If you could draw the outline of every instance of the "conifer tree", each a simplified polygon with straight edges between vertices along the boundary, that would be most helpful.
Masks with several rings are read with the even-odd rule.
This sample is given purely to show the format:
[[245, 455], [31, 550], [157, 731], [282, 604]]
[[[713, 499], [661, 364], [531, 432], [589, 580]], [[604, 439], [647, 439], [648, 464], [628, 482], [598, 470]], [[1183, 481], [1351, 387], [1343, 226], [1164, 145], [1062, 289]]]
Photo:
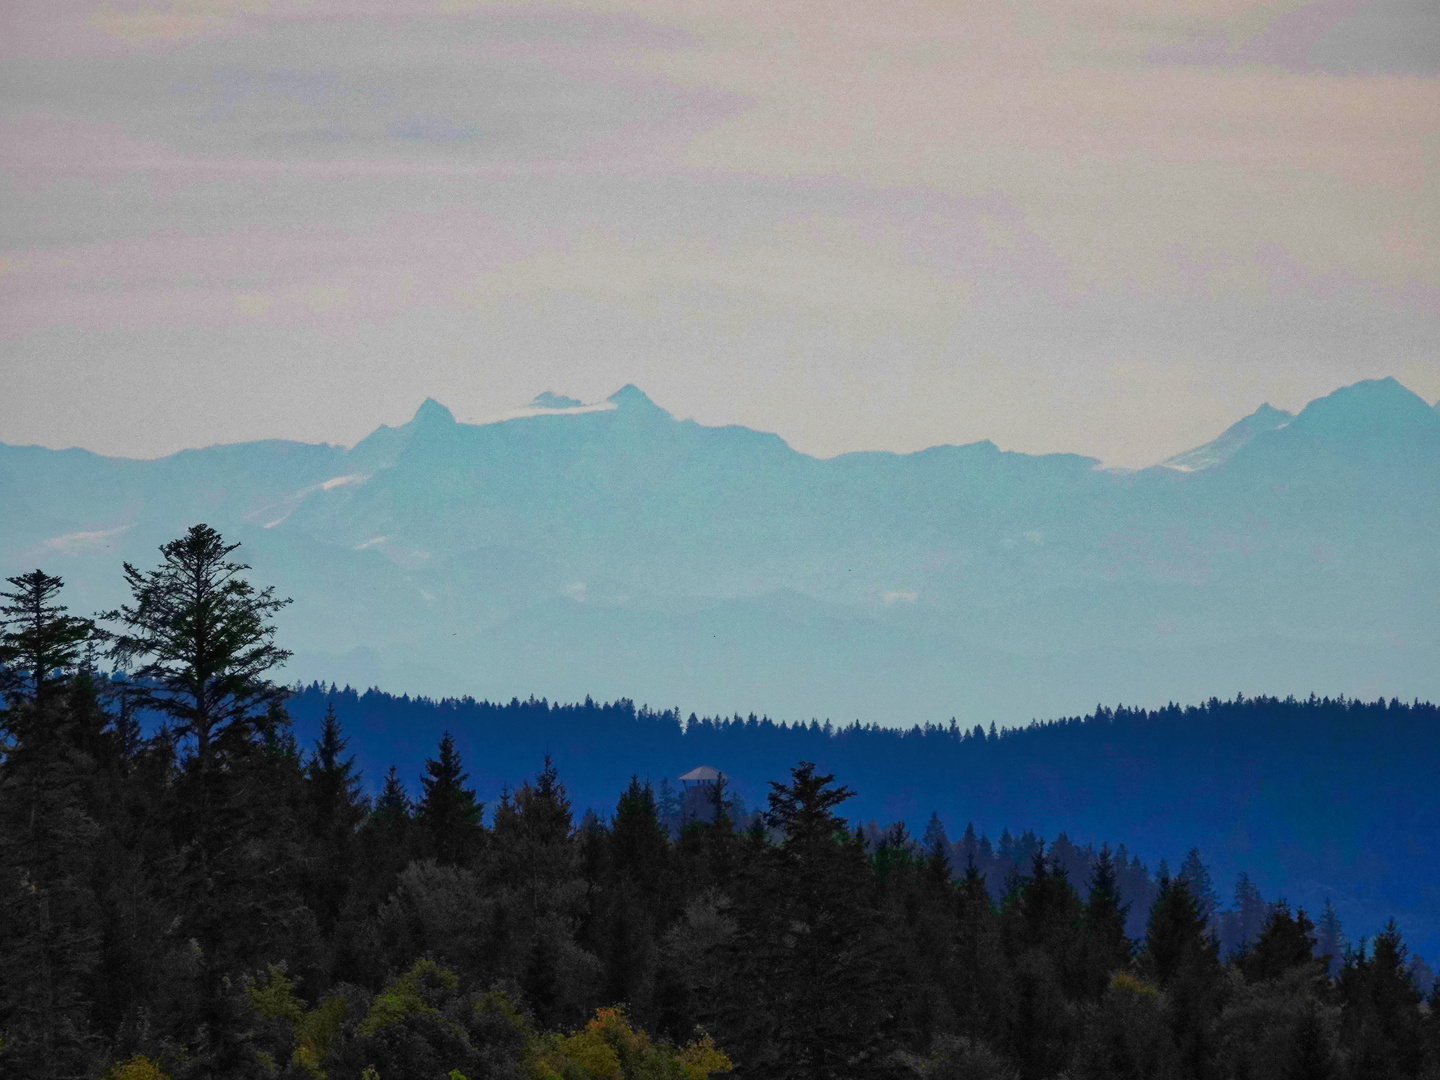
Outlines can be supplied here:
[[[656, 941], [676, 884], [672, 876], [670, 840], [657, 815], [653, 789], [634, 776], [620, 797], [608, 838], [609, 858], [601, 888], [590, 902], [590, 946], [606, 965], [606, 992], [607, 1000], [628, 1002], [635, 1014], [648, 1022], [655, 1016]], [[684, 840], [704, 848], [704, 834], [714, 826], [696, 822], [686, 829]], [[591, 836], [604, 835], [597, 825], [581, 831], [586, 851], [592, 849]]]
[[114, 817], [115, 788], [125, 752], [100, 701], [90, 651], [102, 636], [91, 620], [69, 616], [56, 600], [62, 581], [39, 570], [8, 580], [17, 590], [0, 596], [0, 673], [10, 706], [0, 717], [10, 739], [0, 763], [0, 1034], [5, 1041], [0, 1070], [37, 1077], [83, 1073], [96, 1036], [91, 993], [101, 957], [104, 917], [96, 889], [102, 884], [101, 851], [112, 845], [103, 824]]
[[915, 867], [914, 843], [903, 821], [894, 823], [881, 833], [870, 860], [878, 883], [882, 890], [898, 887], [904, 889]]
[[925, 852], [924, 869], [927, 878], [934, 884], [948, 884], [951, 879], [951, 871], [948, 838], [937, 814], [933, 811], [922, 839], [922, 845]]
[[1002, 915], [1006, 941], [1012, 961], [1015, 995], [1006, 1026], [1005, 1045], [1020, 1063], [1024, 1080], [1051, 1076], [1064, 1066], [1067, 1051], [1075, 1036], [1075, 1017], [1066, 1000], [1083, 992], [1082, 956], [1080, 950], [1081, 904], [1062, 867], [1054, 864], [1038, 846], [1031, 856], [1031, 874], [1015, 879], [1003, 903]]
[[229, 558], [240, 544], [226, 544], [220, 534], [205, 524], [192, 526], [185, 536], [161, 546], [162, 564], [146, 573], [126, 562], [123, 570], [134, 601], [108, 614], [123, 625], [112, 641], [111, 656], [123, 666], [141, 663], [131, 674], [141, 704], [168, 716], [175, 737], [194, 740], [200, 771], [209, 772], [221, 741], [251, 743], [283, 704], [289, 691], [269, 680], [268, 673], [291, 655], [275, 644], [272, 617], [291, 601], [276, 598], [272, 587], [257, 591], [240, 575], [251, 567]]
[[1074, 958], [1065, 954], [1073, 950], [1081, 920], [1082, 907], [1063, 870], [1038, 850], [1031, 857], [1031, 875], [1022, 879], [1014, 904], [1012, 924], [1020, 947], [1036, 947], [1045, 949], [1057, 961], [1069, 966]]
[[360, 789], [361, 779], [354, 766], [355, 756], [342, 757], [349, 741], [342, 735], [341, 726], [331, 701], [322, 720], [321, 737], [317, 741], [305, 771], [310, 800], [316, 816], [317, 828], [327, 836], [337, 830], [343, 833], [355, 827], [363, 816], [364, 807]]
[[291, 655], [275, 644], [272, 617], [290, 601], [277, 599], [271, 587], [256, 591], [242, 575], [250, 567], [231, 558], [239, 544], [227, 544], [216, 530], [201, 523], [161, 547], [162, 565], [149, 572], [123, 566], [133, 602], [106, 616], [122, 625], [111, 641], [111, 658], [132, 670], [130, 687], [136, 703], [166, 716], [165, 741], [178, 740], [192, 748], [175, 778], [172, 828], [179, 846], [170, 876], [185, 933], [199, 945], [201, 972], [193, 1019], [187, 1023], [192, 1052], [216, 1073], [235, 1068], [246, 1053], [227, 1011], [235, 1007], [228, 983], [248, 957], [290, 934], [302, 902], [291, 887], [301, 879], [296, 823], [303, 804], [301, 773], [283, 706], [288, 691], [270, 680], [268, 673]]
[[39, 701], [63, 685], [81, 666], [87, 647], [98, 640], [100, 635], [92, 620], [68, 615], [66, 608], [55, 601], [64, 581], [37, 569], [26, 574], [6, 579], [15, 591], [0, 593], [0, 658], [0, 692], [12, 707], [20, 701]]
[[534, 782], [526, 781], [510, 798], [503, 796], [495, 814], [490, 872], [503, 897], [501, 912], [507, 927], [507, 947], [520, 951], [518, 978], [541, 1023], [548, 1024], [572, 1020], [577, 1010], [583, 1011], [594, 958], [576, 948], [569, 930], [582, 915], [586, 889], [579, 871], [578, 852], [572, 840], [572, 820], [569, 797], [548, 754], [541, 772]]
[[736, 982], [719, 1019], [734, 1045], [744, 1076], [775, 1080], [835, 1080], [884, 1074], [893, 1040], [893, 1007], [873, 932], [878, 919], [865, 900], [866, 861], [861, 843], [834, 811], [853, 794], [848, 788], [833, 786], [833, 776], [818, 773], [811, 762], [803, 762], [793, 769], [790, 784], [772, 783], [767, 821], [784, 836], [780, 846], [765, 849], [738, 906], [738, 925], [729, 959]]
[[426, 761], [426, 774], [421, 781], [423, 795], [417, 807], [417, 821], [427, 841], [430, 853], [443, 865], [464, 865], [473, 858], [480, 840], [483, 803], [477, 802], [474, 790], [464, 786], [469, 774], [464, 772], [452, 735], [445, 732], [440, 742], [437, 757]]
[[407, 821], [411, 818], [413, 811], [412, 803], [399, 778], [397, 768], [392, 764], [387, 772], [382, 791], [375, 803], [372, 820], [379, 822], [399, 824]]
[[1125, 969], [1131, 957], [1131, 945], [1126, 935], [1125, 926], [1130, 904], [1121, 902], [1116, 866], [1107, 844], [1103, 844], [1091, 872], [1089, 895], [1083, 917], [1087, 976], [1086, 993], [1093, 999], [1102, 995], [1114, 971]]
[[1010, 966], [1005, 958], [1001, 941], [998, 913], [975, 862], [970, 861], [957, 887], [955, 896], [956, 928], [955, 970], [948, 990], [953, 1011], [959, 1021], [962, 1035], [987, 1040], [997, 1039], [1003, 1031], [1004, 1017], [1010, 1004]]
[[355, 898], [362, 908], [371, 908], [381, 903], [390, 893], [398, 876], [415, 856], [413, 805], [395, 766], [391, 765], [388, 769], [380, 792], [358, 830], [359, 864], [365, 867], [365, 873], [356, 881]]
[[1204, 923], [1208, 926], [1213, 925], [1218, 904], [1218, 899], [1215, 893], [1211, 876], [1208, 869], [1201, 860], [1200, 851], [1196, 848], [1190, 848], [1177, 876], [1177, 880], [1183, 882], [1193, 898], [1196, 910]]
[[360, 778], [354, 768], [354, 756], [343, 757], [347, 744], [331, 701], [322, 722], [321, 735], [305, 768], [305, 788], [310, 814], [311, 840], [317, 848], [309, 897], [323, 929], [332, 928], [338, 919], [354, 872], [357, 847], [356, 831], [365, 814], [365, 803], [360, 791]]
[[1261, 982], [1277, 978], [1293, 968], [1310, 964], [1314, 961], [1315, 927], [1302, 908], [1293, 915], [1287, 905], [1283, 901], [1276, 906], [1252, 947], [1236, 959], [1236, 964], [1249, 982]]
[[610, 832], [612, 868], [617, 877], [629, 877], [638, 882], [657, 884], [668, 859], [669, 849], [668, 837], [660, 822], [654, 793], [648, 782], [642, 785], [637, 776], [632, 776], [628, 786], [619, 799]]
[[1327, 961], [1327, 973], [1333, 978], [1338, 974], [1348, 945], [1344, 935], [1342, 925], [1330, 899], [1327, 897], [1317, 928], [1316, 955]]
[[1205, 922], [1198, 908], [1193, 894], [1183, 879], [1162, 877], [1159, 883], [1159, 894], [1150, 912], [1145, 943], [1145, 959], [1161, 985], [1167, 985], [1185, 971], [1213, 965], [1215, 958], [1214, 944], [1207, 936]]
[[1363, 940], [1358, 951], [1349, 957], [1340, 977], [1340, 994], [1343, 1005], [1342, 1026], [1354, 1055], [1352, 1069], [1356, 1076], [1386, 1080], [1417, 1075], [1423, 1056], [1423, 1027], [1420, 1007], [1421, 995], [1410, 980], [1405, 963], [1407, 950], [1393, 918], [1375, 939], [1368, 957]]

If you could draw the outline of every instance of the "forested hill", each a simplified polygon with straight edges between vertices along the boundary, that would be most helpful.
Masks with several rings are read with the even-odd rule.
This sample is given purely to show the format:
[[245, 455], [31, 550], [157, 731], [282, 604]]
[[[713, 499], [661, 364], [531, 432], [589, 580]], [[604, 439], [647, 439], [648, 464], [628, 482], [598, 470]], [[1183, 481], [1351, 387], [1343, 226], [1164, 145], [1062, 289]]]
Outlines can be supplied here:
[[577, 806], [605, 813], [633, 773], [659, 786], [700, 764], [715, 766], [732, 778], [733, 790], [749, 806], [763, 805], [770, 780], [784, 777], [797, 760], [810, 760], [858, 793], [845, 809], [851, 819], [887, 825], [902, 819], [918, 837], [934, 812], [956, 844], [969, 822], [997, 848], [1005, 831], [1053, 840], [1063, 831], [1074, 844], [1122, 843], [1154, 868], [1163, 857], [1174, 866], [1196, 845], [1223, 896], [1244, 871], [1268, 898], [1282, 896], [1315, 912], [1330, 898], [1347, 926], [1378, 926], [1393, 913], [1421, 953], [1440, 953], [1440, 806], [1434, 783], [1440, 764], [1440, 709], [1431, 704], [1333, 699], [1244, 698], [1150, 711], [1119, 708], [1002, 731], [933, 726], [898, 730], [874, 725], [787, 724], [760, 717], [684, 717], [678, 710], [654, 711], [629, 702], [564, 704], [533, 700], [498, 704], [468, 699], [436, 700], [312, 685], [298, 689], [288, 704], [303, 746], [308, 746], [332, 701], [372, 790], [392, 763], [412, 790], [444, 731], [452, 732], [478, 794], [492, 804], [551, 757]]

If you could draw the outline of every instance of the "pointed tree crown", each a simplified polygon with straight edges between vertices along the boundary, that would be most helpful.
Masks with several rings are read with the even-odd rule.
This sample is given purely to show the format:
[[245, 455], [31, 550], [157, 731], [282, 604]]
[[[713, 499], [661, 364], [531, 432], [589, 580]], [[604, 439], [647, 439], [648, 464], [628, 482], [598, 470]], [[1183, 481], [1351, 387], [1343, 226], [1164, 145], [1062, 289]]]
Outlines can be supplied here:
[[342, 757], [349, 741], [343, 737], [333, 701], [327, 704], [327, 711], [322, 721], [321, 738], [315, 743], [313, 753], [305, 771], [312, 804], [321, 822], [340, 823], [339, 819], [346, 819], [345, 824], [355, 825], [363, 812], [359, 776], [354, 768], [355, 756]]
[[845, 822], [834, 812], [834, 808], [852, 797], [855, 793], [847, 786], [833, 787], [833, 774], [817, 775], [815, 763], [803, 761], [792, 769], [791, 783], [787, 785], [772, 781], [768, 801], [767, 822], [784, 833], [786, 847], [802, 847], [843, 838], [848, 832]]
[[91, 620], [66, 614], [67, 609], [55, 600], [63, 584], [63, 580], [37, 569], [28, 573], [6, 579], [14, 591], [0, 592], [0, 665], [0, 690], [12, 706], [23, 700], [38, 701], [62, 684], [82, 666], [87, 646], [99, 640], [99, 632]]
[[233, 732], [246, 736], [263, 727], [289, 694], [267, 676], [292, 655], [274, 643], [273, 616], [291, 601], [275, 597], [272, 587], [257, 591], [240, 575], [251, 567], [230, 558], [239, 543], [227, 544], [216, 530], [199, 523], [184, 536], [161, 546], [162, 564], [146, 573], [126, 562], [123, 569], [134, 601], [107, 616], [123, 624], [111, 647], [111, 655], [122, 667], [139, 664], [130, 674], [144, 705], [169, 717], [175, 735], [195, 739], [202, 762], [208, 757], [217, 738]]
[[452, 736], [447, 730], [441, 739], [436, 758], [427, 760], [421, 781], [423, 793], [416, 815], [422, 828], [428, 836], [435, 855], [441, 862], [456, 863], [464, 861], [478, 837], [484, 805], [477, 801], [474, 790], [464, 786], [470, 775], [465, 772]]

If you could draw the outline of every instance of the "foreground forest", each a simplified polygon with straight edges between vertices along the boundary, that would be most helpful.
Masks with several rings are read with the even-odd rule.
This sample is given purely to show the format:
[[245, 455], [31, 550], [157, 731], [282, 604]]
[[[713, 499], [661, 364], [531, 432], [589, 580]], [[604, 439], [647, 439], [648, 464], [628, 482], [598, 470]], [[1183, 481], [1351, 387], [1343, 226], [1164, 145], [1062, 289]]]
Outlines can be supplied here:
[[[368, 799], [335, 711], [310, 746], [300, 747], [285, 707], [289, 692], [267, 677], [287, 656], [274, 642], [273, 615], [285, 602], [249, 585], [219, 534], [199, 525], [165, 547], [157, 569], [125, 568], [134, 602], [93, 622], [64, 612], [59, 579], [37, 572], [13, 578], [0, 606], [5, 739], [0, 788], [0, 1074], [26, 1077], [203, 1078], [699, 1078], [726, 1073], [745, 1080], [810, 1080], [875, 1077], [1188, 1080], [1440, 1078], [1440, 1000], [1417, 977], [1393, 923], [1341, 949], [1338, 925], [1278, 901], [1249, 910], [1255, 925], [1230, 929], [1223, 949], [1199, 858], [1136, 885], [1133, 863], [1103, 847], [1078, 861], [1060, 843], [1011, 837], [1001, 881], [994, 848], [847, 822], [848, 787], [806, 760], [772, 782], [759, 813], [742, 812], [718, 784], [672, 828], [656, 790], [633, 778], [607, 817], [573, 814], [563, 778], [550, 762], [487, 808], [477, 797], [453, 738], [439, 740], [413, 803], [396, 769]], [[1138, 935], [1125, 929], [1135, 907], [1145, 908]], [[101, 677], [106, 661], [126, 677]]]

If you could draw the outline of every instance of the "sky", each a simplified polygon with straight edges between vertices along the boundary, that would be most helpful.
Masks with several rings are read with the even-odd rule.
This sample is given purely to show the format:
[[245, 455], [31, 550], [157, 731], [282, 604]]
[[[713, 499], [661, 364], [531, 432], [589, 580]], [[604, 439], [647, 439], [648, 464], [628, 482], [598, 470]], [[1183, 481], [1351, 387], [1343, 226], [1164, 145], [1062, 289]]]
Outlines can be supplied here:
[[993, 440], [1006, 450], [1086, 452], [1116, 466], [1143, 466], [1205, 441], [1264, 402], [1290, 410], [1355, 380], [1392, 375], [1431, 402], [1440, 397], [1440, 5], [1431, 0], [1256, 2], [1252, 0], [602, 0], [567, 4], [400, 0], [5, 0], [0, 34], [0, 440], [150, 457], [197, 445], [275, 437], [350, 444], [433, 396], [471, 423], [502, 415], [546, 390], [593, 402], [632, 382], [678, 416], [771, 430], [813, 455]]

